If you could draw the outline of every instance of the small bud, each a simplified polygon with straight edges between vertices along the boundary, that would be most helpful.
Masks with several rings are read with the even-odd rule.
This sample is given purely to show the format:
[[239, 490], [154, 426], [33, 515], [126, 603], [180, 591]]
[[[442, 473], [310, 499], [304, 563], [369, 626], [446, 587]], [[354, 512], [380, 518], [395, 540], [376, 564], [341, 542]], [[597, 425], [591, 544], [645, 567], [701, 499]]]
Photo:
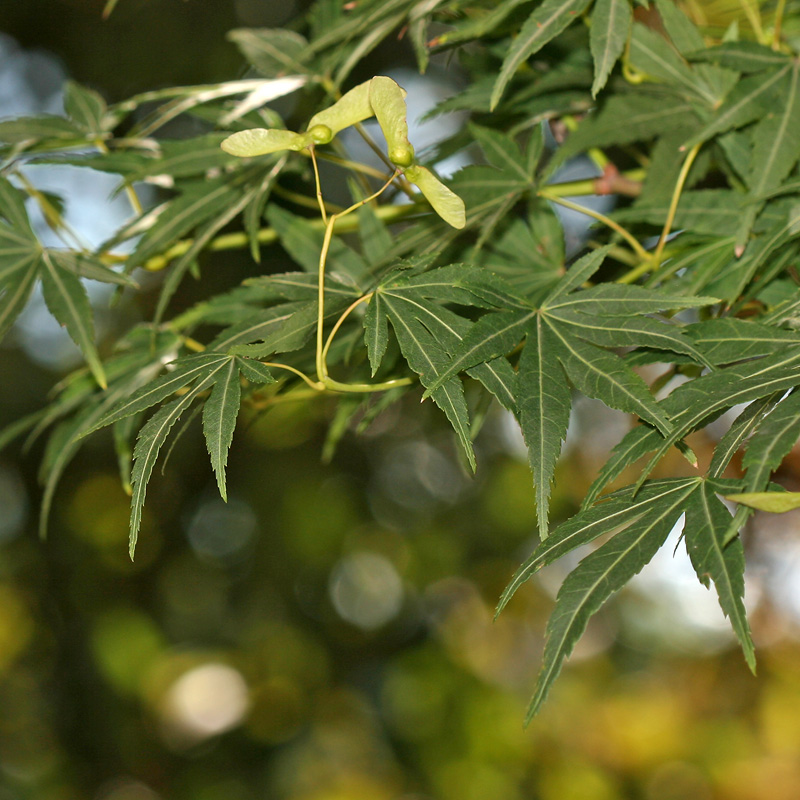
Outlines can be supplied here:
[[315, 144], [327, 144], [333, 139], [333, 132], [327, 125], [321, 124], [316, 124], [308, 132], [311, 138]]
[[414, 148], [410, 145], [405, 145], [401, 144], [394, 147], [389, 151], [389, 158], [393, 164], [402, 167], [409, 167], [413, 164], [414, 158]]

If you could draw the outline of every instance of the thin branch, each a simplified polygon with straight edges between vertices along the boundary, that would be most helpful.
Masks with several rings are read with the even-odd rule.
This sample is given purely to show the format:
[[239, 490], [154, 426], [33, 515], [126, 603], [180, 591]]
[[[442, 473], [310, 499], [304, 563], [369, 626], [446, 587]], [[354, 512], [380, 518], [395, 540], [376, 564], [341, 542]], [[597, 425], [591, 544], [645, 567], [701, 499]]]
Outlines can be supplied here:
[[625, 239], [640, 258], [644, 261], [650, 262], [650, 256], [633, 235], [615, 221], [600, 213], [550, 193], [546, 188], [538, 192], [538, 196], [550, 200], [555, 203], [562, 206], [589, 216], [606, 225], [618, 233]]
[[670, 204], [667, 217], [657, 245], [652, 257], [652, 263], [654, 271], [659, 266], [665, 245], [673, 224], [677, 209], [678, 204], [688, 175], [693, 163], [703, 143], [698, 143], [689, 151], [679, 174]]

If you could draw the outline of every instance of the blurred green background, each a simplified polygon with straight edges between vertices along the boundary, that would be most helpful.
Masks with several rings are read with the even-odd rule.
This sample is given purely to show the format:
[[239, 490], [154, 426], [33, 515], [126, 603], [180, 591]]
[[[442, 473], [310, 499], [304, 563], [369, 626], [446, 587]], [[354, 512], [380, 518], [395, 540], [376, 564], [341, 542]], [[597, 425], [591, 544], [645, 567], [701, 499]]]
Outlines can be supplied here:
[[[494, 624], [493, 607], [509, 577], [534, 546], [535, 514], [531, 481], [517, 430], [499, 411], [490, 415], [478, 440], [479, 472], [468, 478], [436, 410], [413, 402], [387, 411], [360, 438], [349, 432], [330, 463], [321, 462], [329, 410], [325, 403], [281, 405], [239, 424], [229, 466], [230, 503], [219, 500], [201, 436], [191, 428], [151, 484], [135, 564], [127, 557], [127, 506], [109, 437], [93, 437], [73, 463], [58, 492], [48, 542], [36, 537], [38, 441], [25, 453], [19, 443], [0, 453], [0, 800], [615, 800], [796, 800], [800, 795], [800, 521], [796, 515], [756, 520], [747, 535], [749, 605], [759, 653], [759, 678], [750, 677], [712, 594], [698, 585], [676, 541], [592, 622], [543, 712], [526, 731], [521, 727], [553, 598], [570, 564], [555, 564], [522, 591]], [[113, 102], [144, 89], [243, 77], [245, 64], [223, 34], [232, 27], [285, 25], [303, 9], [291, 0], [122, 0], [108, 22], [99, 17], [105, 0], [26, 0], [4, 4], [0, 27], [0, 116], [61, 109], [60, 86], [67, 77], [88, 84]], [[52, 383], [77, 363], [74, 350], [36, 300], [0, 350], [0, 425], [42, 406]], [[555, 516], [571, 514], [626, 419], [578, 402], [555, 499]], [[68, 196], [85, 235], [102, 240], [102, 224], [113, 224], [108, 185], [91, 173], [37, 170], [29, 177]], [[136, 319], [148, 305], [146, 294], [114, 315], [100, 312], [101, 338]], [[244, 257], [218, 256], [207, 271], [232, 284], [253, 269]], [[376, 72], [411, 65], [402, 43], [374, 54]], [[191, 302], [203, 289], [190, 282], [178, 304]], [[691, 444], [707, 457], [713, 440], [704, 435]], [[275, 247], [267, 262], [281, 270], [282, 251]], [[791, 462], [782, 478], [797, 490]]]

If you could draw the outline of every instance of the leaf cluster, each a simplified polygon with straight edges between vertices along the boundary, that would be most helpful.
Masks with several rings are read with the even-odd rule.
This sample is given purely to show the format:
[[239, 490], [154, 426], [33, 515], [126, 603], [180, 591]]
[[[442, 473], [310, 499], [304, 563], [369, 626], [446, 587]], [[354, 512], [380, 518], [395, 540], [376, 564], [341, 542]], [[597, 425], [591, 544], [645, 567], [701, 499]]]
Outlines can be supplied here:
[[[531, 713], [536, 713], [592, 614], [647, 564], [677, 524], [700, 582], [713, 586], [752, 669], [756, 661], [743, 603], [745, 558], [740, 533], [753, 510], [797, 507], [770, 479], [800, 435], [800, 293], [797, 261], [800, 250], [800, 15], [792, 2], [738, 17], [693, 16], [669, 0], [472, 1], [368, 0], [354, 4], [320, 0], [289, 30], [236, 30], [228, 34], [258, 76], [220, 84], [157, 90], [108, 107], [98, 93], [72, 83], [65, 92], [65, 115], [0, 120], [0, 333], [7, 334], [39, 280], [48, 308], [82, 350], [88, 366], [59, 383], [48, 406], [3, 430], [0, 443], [50, 432], [42, 467], [44, 529], [59, 478], [87, 435], [111, 426], [125, 484], [132, 496], [130, 539], [133, 556], [148, 481], [169, 435], [198, 415], [221, 496], [227, 497], [226, 463], [240, 412], [254, 413], [277, 402], [326, 402], [332, 419], [327, 454], [350, 423], [362, 425], [405, 394], [431, 399], [447, 420], [467, 464], [476, 468], [474, 440], [485, 407], [495, 401], [518, 421], [528, 449], [541, 542], [508, 585], [499, 608], [539, 569], [582, 546], [594, 547], [566, 579], [556, 600]], [[445, 185], [419, 160], [409, 136], [402, 90], [388, 77], [350, 86], [350, 76], [363, 59], [399, 30], [408, 36], [421, 72], [442, 52], [459, 64], [466, 87], [431, 113], [463, 112], [470, 119], [430, 157], [466, 150], [473, 160]], [[588, 396], [629, 415], [633, 424], [602, 466], [578, 513], [552, 527], [548, 505], [575, 396]], [[31, 163], [63, 163], [116, 174], [131, 203], [131, 220], [98, 249], [85, 248], [64, 221], [59, 200], [36, 189], [25, 171]], [[152, 315], [116, 342], [97, 345], [85, 280], [109, 281], [131, 296], [143, 270], [161, 275]], [[173, 301], [187, 273], [202, 278], [233, 249], [248, 249], [256, 272], [185, 309]], [[382, 168], [353, 161], [336, 133], [375, 114], [388, 142]], [[706, 466], [700, 467], [686, 439], [733, 408], [740, 409]], [[566, 253], [559, 205], [585, 213], [592, 223], [577, 253]], [[342, 176], [352, 205], [333, 205], [317, 168], [324, 159]], [[37, 204], [65, 246], [43, 248], [28, 219], [28, 204]], [[592, 162], [596, 177], [564, 183], [558, 169], [577, 156]], [[691, 477], [652, 475], [673, 447], [683, 453]], [[166, 124], [191, 117], [196, 135], [175, 140], [162, 136]], [[580, 202], [584, 195], [614, 194], [616, 207], [607, 216]], [[268, 104], [289, 93], [297, 96], [297, 117], [283, 120]], [[275, 269], [261, 250], [277, 243], [295, 266]], [[144, 183], [161, 187], [161, 200], [143, 209], [137, 192]]]

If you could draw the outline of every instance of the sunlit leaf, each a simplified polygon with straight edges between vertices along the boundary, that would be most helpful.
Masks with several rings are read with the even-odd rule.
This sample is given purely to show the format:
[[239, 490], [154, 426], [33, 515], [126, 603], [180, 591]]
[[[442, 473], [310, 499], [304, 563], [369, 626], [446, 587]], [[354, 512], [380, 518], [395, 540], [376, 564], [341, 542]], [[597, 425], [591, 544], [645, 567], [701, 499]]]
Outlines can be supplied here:
[[697, 487], [697, 480], [675, 479], [680, 489], [663, 502], [654, 505], [650, 512], [632, 518], [624, 529], [583, 559], [564, 581], [558, 594], [555, 608], [549, 620], [542, 667], [528, 713], [528, 721], [538, 712], [562, 666], [565, 659], [569, 656], [591, 617], [611, 595], [617, 591], [649, 562], [664, 542], [683, 511], [685, 502]]
[[226, 152], [232, 155], [242, 157], [253, 157], [288, 150], [299, 151], [313, 142], [308, 134], [301, 134], [286, 130], [270, 129], [250, 129], [231, 134], [220, 143], [220, 147]]

